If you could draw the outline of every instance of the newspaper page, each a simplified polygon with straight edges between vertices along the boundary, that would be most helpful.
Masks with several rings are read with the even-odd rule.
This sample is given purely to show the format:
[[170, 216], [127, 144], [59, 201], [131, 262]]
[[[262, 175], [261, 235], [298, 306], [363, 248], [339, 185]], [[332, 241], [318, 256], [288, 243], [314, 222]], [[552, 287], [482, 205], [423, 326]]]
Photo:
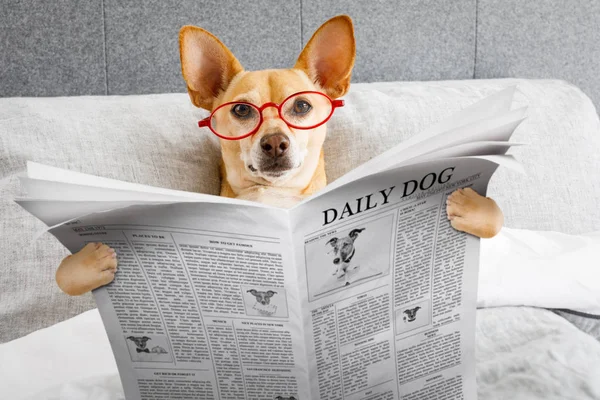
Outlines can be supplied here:
[[476, 399], [474, 342], [479, 244], [479, 238], [457, 231], [451, 226], [446, 213], [446, 199], [455, 189], [470, 187], [485, 197], [488, 181], [498, 165], [487, 160], [478, 158], [457, 158], [432, 161], [386, 172], [365, 178], [313, 199], [292, 210], [292, 229], [305, 332], [310, 386], [312, 399], [399, 399], [406, 400]]
[[225, 204], [179, 203], [148, 206], [135, 206], [87, 216], [50, 230], [73, 253], [89, 242], [102, 242], [116, 249], [119, 265], [115, 281], [93, 292], [116, 359], [127, 400], [250, 399], [309, 398], [303, 327], [301, 322], [295, 269], [293, 265], [288, 212], [284, 210]]

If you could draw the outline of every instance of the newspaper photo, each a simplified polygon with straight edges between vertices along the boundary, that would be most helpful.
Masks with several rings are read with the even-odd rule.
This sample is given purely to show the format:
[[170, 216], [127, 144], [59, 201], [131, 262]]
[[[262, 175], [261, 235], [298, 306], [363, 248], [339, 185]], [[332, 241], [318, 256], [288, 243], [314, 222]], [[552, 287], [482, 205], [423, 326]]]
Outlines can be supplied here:
[[16, 202], [47, 225], [48, 231], [73, 253], [89, 243], [104, 243], [116, 250], [119, 267], [113, 282], [93, 292], [114, 354], [127, 400], [248, 399], [362, 399], [375, 400], [476, 399], [474, 344], [479, 238], [453, 229], [446, 213], [446, 198], [457, 189], [470, 187], [485, 197], [489, 180], [498, 166], [520, 170], [520, 165], [506, 153], [513, 144], [507, 141], [526, 115], [524, 109], [510, 111], [514, 87], [487, 98], [362, 165], [289, 210], [246, 201], [157, 188], [107, 179], [31, 163], [21, 183], [27, 195]]

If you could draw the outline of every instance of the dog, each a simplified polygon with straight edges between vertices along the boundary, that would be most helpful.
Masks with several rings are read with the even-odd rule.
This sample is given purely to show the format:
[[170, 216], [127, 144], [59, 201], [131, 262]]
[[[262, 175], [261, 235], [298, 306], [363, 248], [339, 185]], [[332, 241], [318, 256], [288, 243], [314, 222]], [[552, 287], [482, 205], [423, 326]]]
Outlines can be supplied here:
[[147, 342], [152, 339], [146, 336], [141, 337], [129, 336], [128, 336], [127, 339], [135, 343], [137, 353], [145, 352], [146, 353], [150, 353], [150, 351], [147, 347]]
[[402, 312], [407, 315], [405, 316], [407, 317], [403, 318], [409, 322], [413, 322], [416, 318], [417, 312], [422, 308], [418, 306], [411, 309], [407, 309]]
[[264, 292], [266, 291], [258, 291], [254, 289], [252, 289], [247, 291], [247, 293], [251, 293], [255, 297], [257, 302], [264, 306], [269, 305], [271, 299], [277, 292], [271, 290]]
[[361, 233], [367, 228], [362, 228], [360, 229], [354, 229], [349, 232], [348, 236], [341, 238], [342, 239], [336, 237], [329, 239], [326, 244], [332, 246], [331, 254], [332, 251], [335, 257], [333, 261], [334, 266], [334, 270], [333, 274], [339, 279], [343, 278], [350, 270], [358, 268], [357, 264], [352, 268], [350, 268], [350, 263], [354, 256], [356, 251], [354, 243], [360, 233]]
[[[343, 102], [339, 99], [349, 91], [356, 50], [353, 23], [349, 17], [342, 15], [328, 20], [313, 35], [301, 52], [293, 68], [275, 70], [245, 71], [240, 63], [226, 46], [210, 32], [196, 26], [185, 26], [180, 30], [179, 43], [182, 72], [191, 102], [196, 106], [211, 112], [211, 116], [198, 123], [209, 129], [221, 139], [221, 195], [260, 202], [281, 207], [290, 207], [326, 186], [325, 161], [323, 146], [326, 134], [326, 122]], [[116, 251], [101, 243], [90, 243], [80, 251], [63, 259], [56, 273], [57, 285], [67, 294], [80, 295], [113, 281], [117, 268]], [[451, 224], [455, 229], [483, 237], [493, 237], [501, 228], [503, 221], [502, 213], [494, 201], [479, 195], [471, 189], [459, 189], [448, 197], [446, 210]]]

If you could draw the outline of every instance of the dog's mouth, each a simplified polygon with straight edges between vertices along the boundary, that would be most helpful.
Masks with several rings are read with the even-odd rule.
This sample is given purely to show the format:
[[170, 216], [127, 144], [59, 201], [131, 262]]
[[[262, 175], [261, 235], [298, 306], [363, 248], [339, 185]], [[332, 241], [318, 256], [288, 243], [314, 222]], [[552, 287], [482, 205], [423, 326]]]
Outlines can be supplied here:
[[265, 176], [272, 178], [276, 178], [281, 177], [293, 170], [300, 168], [303, 162], [300, 162], [296, 165], [292, 164], [290, 160], [275, 160], [273, 161], [263, 161], [258, 168], [251, 164], [247, 166], [248, 170], [254, 173], [259, 173]]

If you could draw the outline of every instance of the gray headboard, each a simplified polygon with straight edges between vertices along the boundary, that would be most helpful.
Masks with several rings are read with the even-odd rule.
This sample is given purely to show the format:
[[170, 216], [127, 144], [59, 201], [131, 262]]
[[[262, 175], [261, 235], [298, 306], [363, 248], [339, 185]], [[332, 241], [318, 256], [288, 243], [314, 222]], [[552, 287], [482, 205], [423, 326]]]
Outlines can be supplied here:
[[301, 49], [318, 26], [331, 16], [344, 13], [354, 18], [357, 40], [357, 62], [353, 78], [354, 82], [457, 79], [511, 77], [564, 79], [582, 88], [598, 107], [600, 99], [600, 0], [399, 0], [307, 0], [291, 1], [269, 0], [243, 1], [217, 0], [180, 0], [176, 2], [157, 0], [132, 1], [112, 0], [74, 0], [38, 1], [0, 0], [0, 96], [44, 96], [136, 94], [186, 91], [180, 72], [177, 39], [178, 29], [185, 24], [199, 25], [214, 33], [228, 45], [247, 69], [291, 67]]

